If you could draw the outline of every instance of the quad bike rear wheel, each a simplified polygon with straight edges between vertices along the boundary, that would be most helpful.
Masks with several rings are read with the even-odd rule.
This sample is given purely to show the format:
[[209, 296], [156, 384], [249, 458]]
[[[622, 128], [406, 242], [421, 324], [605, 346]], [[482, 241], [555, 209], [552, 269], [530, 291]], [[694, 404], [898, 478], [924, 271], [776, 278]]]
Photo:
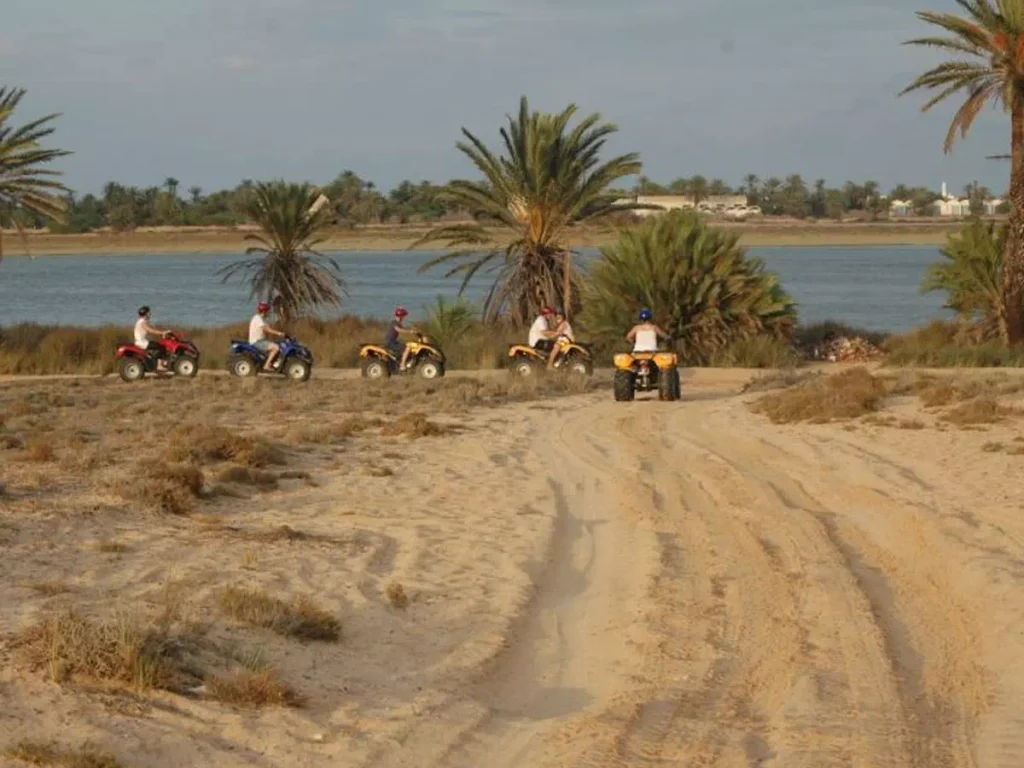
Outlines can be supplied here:
[[311, 365], [306, 361], [301, 359], [293, 358], [286, 362], [284, 369], [285, 376], [291, 380], [303, 382], [308, 381], [311, 375]]
[[119, 368], [119, 374], [121, 379], [126, 382], [132, 382], [140, 380], [145, 376], [145, 367], [143, 361], [136, 358], [126, 358], [121, 361]]
[[373, 357], [364, 361], [362, 365], [362, 376], [367, 379], [380, 380], [386, 379], [390, 377], [391, 373], [390, 369], [386, 361], [379, 358]]
[[192, 378], [196, 376], [198, 372], [198, 360], [194, 357], [187, 355], [176, 358], [173, 364], [173, 370], [176, 376], [183, 378]]
[[614, 375], [613, 384], [614, 397], [616, 401], [624, 402], [633, 401], [635, 397], [635, 381], [636, 377], [634, 372], [623, 370], [616, 370]]
[[444, 364], [438, 360], [433, 358], [427, 358], [420, 362], [417, 367], [419, 376], [424, 379], [431, 380], [444, 377], [445, 373]]
[[241, 378], [252, 377], [256, 376], [258, 371], [255, 362], [247, 356], [243, 355], [238, 355], [231, 358], [229, 362], [229, 371], [234, 375]]
[[659, 388], [659, 399], [666, 401], [676, 401], [680, 399], [680, 377], [678, 369], [672, 368], [662, 373]]
[[576, 354], [566, 362], [565, 370], [569, 373], [585, 377], [590, 377], [593, 373], [593, 364], [591, 360], [581, 355]]

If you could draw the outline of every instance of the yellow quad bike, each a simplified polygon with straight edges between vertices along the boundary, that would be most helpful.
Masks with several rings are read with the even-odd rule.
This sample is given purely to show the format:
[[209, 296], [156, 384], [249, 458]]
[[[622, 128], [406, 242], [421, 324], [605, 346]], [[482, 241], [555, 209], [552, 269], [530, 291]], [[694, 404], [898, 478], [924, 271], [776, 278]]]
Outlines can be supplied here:
[[[591, 352], [585, 345], [560, 338], [554, 342], [559, 350], [559, 356], [554, 365], [554, 370], [590, 377], [593, 373], [593, 361]], [[509, 369], [512, 374], [524, 378], [535, 376], [546, 369], [550, 350], [539, 350], [524, 344], [514, 344], [508, 348]]]
[[400, 358], [396, 356], [383, 344], [369, 343], [361, 345], [359, 352], [362, 376], [368, 379], [386, 379], [395, 374], [408, 375], [418, 375], [424, 379], [431, 380], [444, 377], [445, 373], [446, 357], [438, 344], [427, 337], [419, 334], [415, 341], [409, 341], [406, 346], [409, 350], [408, 367], [403, 371], [398, 370]]
[[658, 391], [659, 400], [676, 401], [680, 398], [680, 375], [678, 369], [678, 356], [673, 352], [660, 351], [656, 352], [633, 352], [616, 354], [613, 359], [615, 370], [613, 384], [615, 401], [633, 401], [636, 392]]

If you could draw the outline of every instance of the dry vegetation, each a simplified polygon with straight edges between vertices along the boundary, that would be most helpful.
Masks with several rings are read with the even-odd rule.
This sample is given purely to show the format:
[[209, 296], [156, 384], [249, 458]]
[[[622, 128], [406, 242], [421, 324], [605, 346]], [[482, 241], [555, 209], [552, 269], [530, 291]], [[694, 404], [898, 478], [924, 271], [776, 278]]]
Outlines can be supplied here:
[[119, 761], [112, 755], [95, 749], [88, 745], [72, 750], [62, 748], [53, 744], [23, 740], [5, 750], [5, 755], [8, 759], [35, 766], [54, 766], [58, 768], [124, 768], [124, 764]]
[[[332, 558], [359, 554], [363, 540], [298, 529], [278, 521], [252, 520], [258, 504], [310, 491], [318, 480], [339, 472], [384, 487], [372, 477], [406, 469], [409, 442], [450, 439], [474, 426], [471, 409], [575, 393], [601, 385], [556, 379], [537, 383], [501, 378], [451, 378], [436, 382], [313, 381], [301, 386], [274, 380], [243, 381], [203, 377], [190, 381], [147, 381], [135, 386], [108, 379], [0, 383], [0, 534], [11, 579], [0, 585], [2, 652], [35, 681], [49, 680], [81, 696], [151, 697], [156, 692], [245, 709], [302, 706], [307, 698], [292, 685], [305, 677], [294, 661], [300, 642], [343, 643], [344, 611], [328, 610], [301, 588], [258, 588], [240, 581], [269, 585], [282, 577], [281, 550], [330, 548]], [[186, 580], [135, 584], [118, 577], [123, 566], [171, 575], [176, 564], [170, 552], [196, 546], [214, 546], [215, 563], [234, 562], [234, 570], [179, 574]], [[30, 764], [104, 768], [119, 763], [98, 753], [23, 742], [7, 755]], [[409, 600], [400, 585], [385, 590], [390, 605], [403, 609]], [[257, 643], [262, 651], [255, 656], [238, 651]]]

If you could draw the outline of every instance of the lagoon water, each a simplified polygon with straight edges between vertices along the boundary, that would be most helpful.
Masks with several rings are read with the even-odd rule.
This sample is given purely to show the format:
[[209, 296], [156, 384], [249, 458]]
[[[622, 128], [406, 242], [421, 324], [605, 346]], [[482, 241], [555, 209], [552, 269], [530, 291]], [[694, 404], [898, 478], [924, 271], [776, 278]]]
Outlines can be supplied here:
[[[51, 325], [103, 326], [132, 324], [138, 305], [151, 305], [155, 324], [194, 327], [222, 326], [246, 320], [253, 310], [247, 289], [237, 282], [224, 284], [216, 272], [240, 256], [219, 254], [215, 255], [64, 256], [8, 257], [0, 264], [0, 327], [29, 322]], [[832, 319], [860, 327], [900, 332], [946, 316], [939, 294], [921, 295], [918, 290], [927, 266], [941, 256], [933, 247], [795, 248], [752, 248], [749, 252], [763, 259], [798, 303], [802, 324]], [[385, 318], [397, 303], [406, 306], [415, 317], [440, 294], [453, 299], [458, 294], [459, 280], [445, 278], [443, 266], [420, 275], [417, 271], [433, 254], [410, 252], [333, 253], [349, 286], [342, 313]], [[465, 293], [470, 300], [479, 300], [486, 288], [487, 276], [482, 274]]]

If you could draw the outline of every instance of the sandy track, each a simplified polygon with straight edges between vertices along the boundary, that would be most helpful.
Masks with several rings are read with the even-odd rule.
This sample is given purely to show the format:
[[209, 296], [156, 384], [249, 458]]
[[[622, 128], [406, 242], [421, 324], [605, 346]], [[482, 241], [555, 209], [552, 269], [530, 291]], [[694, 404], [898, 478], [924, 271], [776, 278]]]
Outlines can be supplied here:
[[[600, 395], [536, 435], [535, 452], [543, 457], [557, 517], [548, 563], [505, 649], [472, 692], [406, 741], [409, 756], [446, 733], [445, 747], [417, 765], [460, 766], [671, 765], [878, 766], [1018, 766], [1024, 759], [1024, 646], [1020, 634], [1023, 525], [1006, 511], [1006, 500], [967, 466], [955, 480], [948, 471], [955, 456], [919, 454], [832, 427], [779, 428], [763, 422], [728, 393], [711, 391], [676, 406], [647, 401], [621, 406]], [[374, 765], [400, 765], [386, 757]]]

